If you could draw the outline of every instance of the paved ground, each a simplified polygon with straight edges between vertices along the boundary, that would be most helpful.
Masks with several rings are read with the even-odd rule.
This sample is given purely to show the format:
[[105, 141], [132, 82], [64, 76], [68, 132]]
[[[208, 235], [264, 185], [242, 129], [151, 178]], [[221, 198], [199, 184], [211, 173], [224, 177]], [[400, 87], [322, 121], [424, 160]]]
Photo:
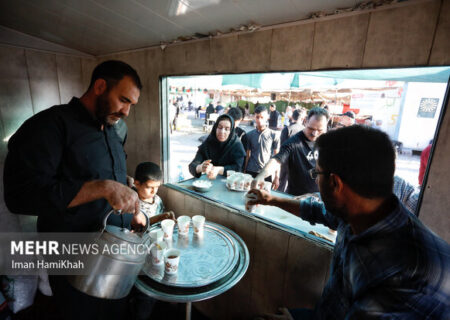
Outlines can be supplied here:
[[[206, 135], [207, 133], [203, 131], [203, 119], [195, 119], [195, 112], [189, 112], [185, 114], [191, 125], [192, 126], [182, 126], [178, 131], [174, 131], [170, 137], [170, 149], [171, 181], [178, 181], [179, 170], [178, 166], [180, 166], [185, 179], [192, 177], [187, 167], [194, 157], [198, 147], [201, 143], [199, 138]], [[410, 183], [417, 186], [418, 182], [418, 174], [420, 162], [420, 156], [408, 154], [399, 154], [396, 163], [396, 174], [403, 178]], [[248, 126], [241, 126], [244, 130], [248, 131], [254, 128]]]

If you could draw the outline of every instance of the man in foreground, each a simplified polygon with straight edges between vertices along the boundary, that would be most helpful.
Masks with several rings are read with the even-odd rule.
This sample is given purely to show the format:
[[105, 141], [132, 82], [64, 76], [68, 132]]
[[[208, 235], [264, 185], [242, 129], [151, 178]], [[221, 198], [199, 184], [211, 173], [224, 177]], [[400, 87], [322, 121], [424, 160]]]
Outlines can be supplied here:
[[292, 310], [291, 314], [297, 319], [379, 319], [383, 318], [410, 319], [446, 319], [450, 313], [450, 246], [434, 234], [406, 209], [392, 193], [395, 165], [395, 152], [387, 135], [381, 131], [361, 126], [352, 126], [329, 132], [318, 138], [316, 145], [318, 152], [318, 160], [315, 168], [310, 170], [311, 178], [316, 180], [326, 209], [311, 197], [301, 201], [276, 197], [259, 190], [250, 190], [257, 199], [249, 201], [248, 205], [260, 204], [277, 206], [292, 213], [313, 224], [320, 223], [338, 231], [329, 278], [315, 311]]

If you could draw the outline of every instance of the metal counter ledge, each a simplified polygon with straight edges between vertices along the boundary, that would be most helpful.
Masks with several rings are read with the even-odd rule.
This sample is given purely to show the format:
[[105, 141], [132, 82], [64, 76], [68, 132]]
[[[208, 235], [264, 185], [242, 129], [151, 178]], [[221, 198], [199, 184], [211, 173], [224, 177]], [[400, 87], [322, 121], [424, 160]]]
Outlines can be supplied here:
[[[326, 226], [320, 224], [312, 225], [308, 222], [281, 209], [276, 207], [259, 205], [253, 214], [245, 210], [245, 192], [235, 191], [229, 190], [226, 186], [226, 178], [219, 176], [216, 180], [211, 180], [212, 186], [207, 192], [201, 193], [194, 190], [192, 183], [198, 179], [192, 178], [175, 184], [166, 184], [165, 186], [179, 191], [188, 193], [193, 196], [202, 199], [206, 199], [223, 206], [237, 210], [242, 214], [251, 218], [262, 221], [270, 226], [277, 228], [307, 239], [316, 243], [317, 245], [326, 247], [332, 251], [336, 237], [336, 233], [331, 234]], [[284, 193], [271, 190], [272, 194], [286, 198], [294, 198], [291, 195]], [[331, 240], [331, 242], [316, 236], [309, 233], [311, 231], [318, 233]], [[199, 180], [208, 180], [204, 174]]]

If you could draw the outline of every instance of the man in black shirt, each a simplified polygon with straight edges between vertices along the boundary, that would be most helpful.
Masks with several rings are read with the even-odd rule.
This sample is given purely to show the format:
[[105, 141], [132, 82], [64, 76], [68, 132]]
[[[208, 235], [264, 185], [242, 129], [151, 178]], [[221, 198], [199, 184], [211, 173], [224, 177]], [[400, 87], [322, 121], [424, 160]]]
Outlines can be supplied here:
[[[122, 140], [118, 135], [113, 126], [128, 114], [131, 106], [137, 103], [140, 93], [141, 84], [136, 72], [130, 66], [118, 61], [108, 61], [98, 66], [94, 71], [89, 89], [80, 99], [74, 98], [66, 105], [55, 106], [41, 112], [27, 120], [9, 140], [4, 172], [5, 201], [10, 211], [16, 213], [38, 215], [38, 231], [51, 232], [87, 232], [99, 230], [104, 215], [112, 208], [130, 213], [124, 216], [125, 224], [129, 225], [139, 204], [136, 193], [126, 186], [126, 166]], [[122, 219], [110, 218], [115, 225]], [[135, 216], [133, 222], [139, 222]]]
[[[306, 110], [304, 111], [296, 109], [292, 114], [292, 121], [290, 125], [284, 127], [281, 133], [280, 140], [281, 146], [291, 137], [301, 131], [305, 128], [303, 125], [303, 121], [306, 115]], [[277, 190], [279, 191], [286, 192], [287, 190], [287, 181], [289, 173], [289, 168], [287, 163], [284, 163], [280, 169], [280, 184]]]
[[271, 104], [270, 107], [270, 111], [268, 123], [269, 124], [269, 128], [273, 130], [279, 130], [279, 125], [278, 127], [279, 122], [279, 118], [281, 117], [280, 113], [276, 110], [276, 108], [275, 104]]
[[206, 123], [207, 125], [209, 118], [210, 114], [211, 114], [215, 113], [215, 109], [212, 103], [209, 103], [209, 104], [206, 109], [205, 125]]
[[[310, 177], [308, 171], [315, 167], [315, 163], [317, 158], [317, 154], [314, 150], [314, 144], [316, 139], [322, 134], [326, 132], [329, 115], [327, 111], [322, 108], [314, 107], [309, 111], [306, 124], [304, 129], [290, 138], [281, 146], [280, 150], [267, 164], [264, 168], [255, 178], [252, 184], [254, 188], [264, 180], [264, 178], [271, 175], [279, 170], [281, 164], [287, 163], [289, 171], [288, 184], [287, 193], [294, 195], [301, 195], [307, 193], [318, 192], [318, 188], [314, 181]], [[279, 185], [279, 179], [275, 178], [273, 182], [273, 189], [277, 189]], [[279, 176], [275, 173], [275, 177]]]
[[241, 110], [238, 106], [234, 108], [230, 108], [228, 112], [226, 113], [229, 115], [234, 119], [235, 123], [235, 131], [236, 135], [240, 138], [245, 150], [247, 147], [247, 140], [246, 131], [240, 127], [239, 126], [240, 123], [243, 118], [243, 115]]
[[221, 114], [224, 112], [224, 107], [222, 106], [220, 100], [219, 102], [218, 100], [217, 105], [215, 109], [215, 112], [220, 115]]
[[[113, 208], [128, 214], [111, 215], [107, 223], [127, 227], [145, 225], [146, 219], [139, 211], [138, 194], [126, 185], [126, 158], [122, 143], [124, 138], [119, 136], [113, 126], [121, 119], [128, 116], [131, 106], [137, 104], [142, 86], [136, 71], [128, 65], [119, 61], [106, 61], [96, 67], [92, 75], [90, 86], [80, 99], [73, 97], [69, 104], [54, 106], [35, 115], [26, 121], [10, 139], [4, 169], [4, 195], [6, 204], [9, 210], [15, 213], [37, 215], [38, 219], [37, 229], [41, 232], [89, 232], [101, 230], [103, 217]], [[63, 311], [64, 317], [76, 319], [78, 315], [95, 319], [106, 317], [121, 318], [126, 307], [122, 300], [114, 300], [114, 304], [108, 304], [109, 300], [90, 297], [72, 288], [63, 277], [51, 276], [50, 283], [57, 302]]]

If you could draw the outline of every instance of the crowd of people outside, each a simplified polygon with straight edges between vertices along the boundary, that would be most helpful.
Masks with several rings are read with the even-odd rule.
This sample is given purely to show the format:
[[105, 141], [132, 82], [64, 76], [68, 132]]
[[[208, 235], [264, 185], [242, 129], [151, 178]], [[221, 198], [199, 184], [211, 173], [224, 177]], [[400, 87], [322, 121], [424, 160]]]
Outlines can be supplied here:
[[[243, 107], [229, 105], [225, 108], [220, 101], [208, 103], [205, 112], [205, 122], [212, 113], [219, 116], [212, 127], [211, 134], [203, 139], [203, 143], [199, 148], [203, 152], [198, 153], [193, 161], [196, 167], [191, 163], [189, 170], [194, 177], [205, 171], [210, 172], [214, 168], [222, 168], [209, 176], [226, 175], [227, 168], [232, 165], [234, 171], [239, 171], [253, 175], [256, 184], [262, 181], [271, 181], [273, 189], [296, 196], [318, 193], [318, 186], [310, 177], [309, 171], [316, 166], [317, 154], [315, 147], [315, 142], [319, 136], [329, 131], [351, 126], [356, 123], [356, 114], [352, 111], [347, 111], [343, 114], [331, 115], [326, 105], [319, 107], [314, 107], [309, 110], [299, 105], [288, 105], [283, 112], [278, 111], [275, 103], [264, 104], [256, 103], [253, 108], [253, 115], [250, 115], [248, 103]], [[224, 120], [223, 115], [228, 115], [233, 122], [231, 130], [227, 139], [232, 139], [235, 147], [239, 142], [245, 155], [237, 160], [231, 154], [242, 154], [234, 149], [233, 153], [224, 153], [222, 148], [229, 143], [220, 142], [220, 148], [212, 148], [211, 141], [218, 143], [219, 139], [217, 135], [218, 119]], [[393, 191], [410, 211], [415, 213], [420, 192], [419, 188], [396, 175], [394, 181]], [[181, 110], [197, 112], [206, 108], [194, 106], [190, 101], [184, 106], [174, 99], [172, 111], [176, 118], [170, 122], [176, 130], [176, 119]], [[431, 145], [423, 153], [421, 161], [421, 168], [418, 179], [421, 186]], [[366, 121], [361, 124], [381, 131], [380, 126], [368, 119], [370, 123]], [[244, 129], [240, 126], [243, 120], [252, 125], [253, 129]], [[205, 162], [201, 170], [199, 165], [207, 160], [208, 167]], [[214, 157], [208, 154], [213, 149]], [[220, 153], [220, 161], [217, 157]]]
[[[268, 162], [267, 155], [270, 154], [269, 159], [275, 155], [287, 140], [305, 129], [308, 109], [298, 104], [289, 104], [284, 106], [278, 102], [263, 103], [256, 102], [253, 106], [250, 102], [238, 103], [224, 103], [219, 100], [207, 103], [203, 106], [197, 106], [191, 101], [185, 97], [179, 96], [173, 96], [169, 104], [169, 114], [170, 132], [177, 130], [180, 114], [191, 112], [198, 119], [202, 118], [205, 125], [210, 124], [205, 128], [210, 131], [218, 116], [229, 113], [235, 121], [235, 132], [242, 142], [246, 155], [243, 170], [253, 175], [258, 174]], [[340, 114], [329, 114], [327, 104], [317, 108], [328, 111], [328, 118], [326, 126], [327, 131], [350, 126], [357, 123], [381, 130], [382, 121], [374, 121], [370, 118], [364, 119], [357, 118], [356, 114], [351, 110]], [[287, 177], [289, 176], [289, 163], [279, 163], [280, 168], [269, 175], [268, 180], [275, 182], [278, 191], [289, 192]], [[262, 131], [262, 126], [258, 124], [260, 118], [259, 114], [260, 106], [265, 107], [267, 116], [265, 127], [270, 130], [264, 130], [264, 134], [259, 136], [259, 147], [255, 150], [255, 143], [248, 145], [248, 137], [252, 137], [255, 132]], [[263, 141], [268, 134], [271, 129], [274, 142], [279, 141], [278, 150], [272, 150], [268, 153], [270, 141]], [[397, 150], [401, 152], [401, 143], [393, 141]], [[240, 123], [244, 123], [243, 128]], [[422, 177], [424, 172], [422, 167]], [[408, 176], [409, 181], [412, 178]]]
[[[249, 117], [249, 107], [248, 103], [243, 107], [229, 105], [225, 107], [218, 100], [215, 104], [211, 101], [206, 108], [206, 119], [212, 114], [217, 114], [222, 121], [224, 115], [228, 115], [233, 121], [232, 129], [227, 139], [233, 138], [235, 144], [240, 143], [244, 151], [244, 157], [241, 165], [241, 158], [237, 161], [227, 153], [225, 158], [222, 148], [225, 144], [221, 141], [221, 147], [214, 152], [221, 155], [221, 159], [207, 155], [204, 150], [212, 150], [211, 141], [219, 141], [217, 130], [218, 123], [216, 120], [209, 136], [205, 136], [199, 150], [203, 149], [203, 154], [198, 164], [199, 152], [189, 167], [189, 170], [195, 178], [202, 172], [199, 165], [205, 161], [204, 169], [208, 172], [215, 167], [224, 167], [209, 176], [226, 175], [227, 166], [233, 166], [233, 171], [239, 171], [253, 175], [256, 184], [262, 181], [271, 181], [273, 189], [296, 196], [318, 193], [318, 186], [310, 177], [310, 170], [316, 166], [317, 152], [315, 148], [315, 142], [319, 136], [329, 131], [351, 126], [356, 123], [356, 114], [352, 111], [348, 111], [342, 114], [330, 115], [327, 106], [314, 107], [309, 110], [297, 104], [292, 106], [287, 105], [284, 112], [277, 111], [275, 102], [268, 104], [268, 109], [265, 104], [255, 103], [253, 110], [253, 115]], [[420, 189], [399, 176], [395, 175], [393, 191], [410, 211], [415, 213]], [[422, 179], [428, 158], [425, 151], [422, 161], [421, 175]], [[240, 126], [244, 119], [255, 129], [244, 129]], [[377, 126], [370, 125], [370, 127], [380, 130]], [[234, 152], [242, 157], [240, 152]], [[364, 123], [360, 125], [369, 127]], [[184, 109], [189, 111], [188, 107]], [[206, 147], [205, 143], [210, 145]]]

